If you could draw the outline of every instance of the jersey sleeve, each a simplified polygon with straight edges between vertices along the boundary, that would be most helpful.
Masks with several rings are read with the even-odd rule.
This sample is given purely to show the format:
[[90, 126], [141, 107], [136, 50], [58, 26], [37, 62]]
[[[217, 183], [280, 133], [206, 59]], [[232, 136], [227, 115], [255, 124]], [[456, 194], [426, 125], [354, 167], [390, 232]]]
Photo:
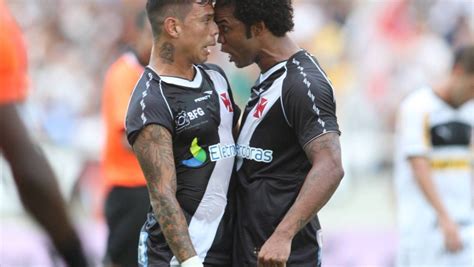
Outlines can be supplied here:
[[148, 125], [153, 124], [157, 124], [162, 126], [169, 130], [173, 135], [174, 131], [174, 123], [171, 111], [162, 91], [161, 85], [159, 81], [152, 78], [152, 74], [148, 72], [143, 75], [132, 94], [129, 105], [126, 117], [126, 131], [128, 140], [131, 146], [133, 145], [142, 129]]
[[415, 156], [422, 156], [427, 155], [431, 148], [429, 142], [430, 135], [428, 119], [429, 119], [428, 112], [423, 111], [421, 103], [416, 103], [415, 99], [408, 99], [403, 102], [398, 111], [397, 125], [398, 145], [401, 152], [408, 157]]
[[291, 80], [286, 80], [283, 85], [282, 94], [283, 108], [287, 122], [293, 128], [301, 146], [303, 147], [312, 140], [328, 132], [333, 132], [340, 133], [336, 115], [336, 106], [332, 88], [328, 81], [322, 73], [313, 73], [302, 76], [298, 74]]

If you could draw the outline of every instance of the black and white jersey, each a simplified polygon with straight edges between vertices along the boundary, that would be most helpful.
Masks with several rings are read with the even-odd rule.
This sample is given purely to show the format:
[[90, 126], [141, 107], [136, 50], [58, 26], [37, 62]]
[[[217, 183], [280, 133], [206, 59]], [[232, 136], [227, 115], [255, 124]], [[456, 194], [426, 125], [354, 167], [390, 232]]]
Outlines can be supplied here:
[[[240, 111], [234, 103], [226, 76], [220, 68], [214, 65], [204, 64], [195, 67], [196, 75], [192, 81], [174, 77], [157, 75], [150, 67], [146, 68], [131, 97], [126, 120], [127, 137], [132, 146], [143, 127], [152, 124], [158, 124], [169, 130], [173, 139], [173, 149], [177, 178], [177, 191], [176, 196], [187, 220], [191, 239], [198, 256], [204, 263], [223, 266], [228, 265], [230, 260], [229, 247], [232, 240], [231, 226], [226, 224], [228, 218], [224, 214], [227, 204], [227, 194], [236, 152], [232, 131], [238, 119]], [[151, 209], [140, 234], [139, 255], [140, 266], [167, 266], [179, 264], [168, 246]]]
[[[474, 100], [470, 100], [458, 107], [451, 106], [430, 87], [425, 87], [412, 91], [401, 103], [398, 111], [395, 141], [394, 179], [397, 199], [397, 208], [399, 233], [398, 266], [473, 266], [474, 260], [474, 237], [474, 179]], [[430, 163], [430, 178], [441, 202], [449, 216], [457, 226], [460, 239], [463, 245], [461, 249], [454, 254], [445, 249], [445, 242], [438, 215], [432, 204], [428, 202], [416, 178], [415, 173], [410, 161], [411, 157], [423, 157]]]
[[[314, 58], [302, 49], [286, 61], [276, 65], [261, 76], [252, 90], [250, 99], [245, 109], [237, 146], [237, 160], [236, 164], [238, 186], [236, 203], [237, 207], [237, 220], [234, 244], [234, 266], [256, 266], [258, 252], [265, 242], [269, 238], [294, 202], [311, 167], [303, 148], [311, 141], [329, 132], [339, 132], [335, 111], [335, 100], [330, 82]], [[320, 243], [318, 239], [320, 226], [317, 216], [293, 238], [291, 254], [287, 266], [320, 266]]]

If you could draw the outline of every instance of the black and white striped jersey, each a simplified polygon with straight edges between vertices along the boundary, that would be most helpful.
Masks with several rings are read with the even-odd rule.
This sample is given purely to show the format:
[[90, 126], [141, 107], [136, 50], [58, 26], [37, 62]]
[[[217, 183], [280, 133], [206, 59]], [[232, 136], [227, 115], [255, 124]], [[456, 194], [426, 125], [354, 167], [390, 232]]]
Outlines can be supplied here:
[[[232, 131], [238, 119], [240, 110], [234, 103], [227, 78], [221, 69], [214, 65], [204, 64], [195, 67], [196, 75], [192, 81], [174, 77], [160, 76], [149, 67], [146, 68], [131, 97], [126, 120], [127, 137], [132, 146], [143, 127], [150, 124], [158, 124], [169, 130], [173, 139], [173, 149], [177, 178], [177, 191], [176, 196], [188, 222], [190, 237], [198, 255], [204, 263], [225, 266], [230, 262], [230, 247], [232, 240], [232, 226], [227, 224], [227, 215], [223, 216], [227, 206], [227, 194], [236, 152]], [[141, 266], [167, 266], [179, 264], [169, 248], [151, 209], [140, 236], [139, 253], [139, 262]]]
[[[336, 116], [334, 94], [329, 81], [315, 59], [308, 52], [301, 50], [284, 62], [277, 64], [261, 76], [253, 88], [242, 119], [242, 125], [237, 143], [237, 160], [236, 164], [238, 186], [236, 202], [237, 210], [236, 232], [234, 236], [234, 266], [256, 266], [258, 251], [273, 232], [295, 200], [311, 166], [303, 148], [311, 141], [328, 132], [335, 132], [340, 134]], [[294, 237], [292, 244], [292, 250], [287, 266], [318, 266], [320, 262], [320, 244], [318, 240], [320, 226], [317, 216]]]

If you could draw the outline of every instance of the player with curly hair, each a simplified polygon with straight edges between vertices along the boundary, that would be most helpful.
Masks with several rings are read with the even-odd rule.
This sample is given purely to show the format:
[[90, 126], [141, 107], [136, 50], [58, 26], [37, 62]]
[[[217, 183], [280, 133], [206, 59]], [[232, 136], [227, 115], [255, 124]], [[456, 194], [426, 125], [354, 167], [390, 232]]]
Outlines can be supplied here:
[[331, 84], [315, 58], [297, 46], [287, 33], [293, 29], [293, 10], [290, 0], [217, 0], [215, 8], [215, 20], [219, 27], [218, 42], [222, 44], [222, 51], [230, 54], [230, 61], [240, 68], [256, 63], [261, 70], [261, 74], [251, 92], [251, 97], [245, 109], [237, 145], [237, 163], [236, 221], [234, 239], [233, 266], [321, 266], [321, 233], [317, 213], [332, 196], [343, 176], [339, 138], [340, 133], [336, 117], [334, 96]]

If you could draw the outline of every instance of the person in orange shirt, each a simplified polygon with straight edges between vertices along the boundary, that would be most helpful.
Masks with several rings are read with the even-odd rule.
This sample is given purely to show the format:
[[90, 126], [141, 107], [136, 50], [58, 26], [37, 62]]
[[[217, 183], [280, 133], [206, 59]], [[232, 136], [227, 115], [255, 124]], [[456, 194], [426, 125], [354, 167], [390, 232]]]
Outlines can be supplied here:
[[106, 139], [103, 157], [103, 168], [106, 188], [108, 192], [105, 203], [105, 215], [109, 231], [105, 261], [107, 266], [137, 266], [139, 233], [145, 219], [149, 206], [149, 199], [145, 179], [137, 160], [126, 139], [124, 120], [130, 96], [150, 57], [152, 41], [151, 27], [147, 25], [146, 13], [141, 11], [136, 20], [136, 38], [131, 44], [131, 48], [113, 63], [106, 74], [103, 91], [103, 116], [106, 127]]
[[17, 111], [17, 104], [25, 99], [27, 95], [27, 62], [26, 51], [20, 31], [3, 0], [0, 0], [0, 139], [0, 151], [9, 163], [20, 198], [24, 206], [47, 232], [58, 252], [69, 266], [87, 266], [87, 262], [78, 236], [71, 223], [54, 174], [45, 156], [30, 136]]
[[0, 97], [0, 103], [2, 104], [21, 101], [26, 98], [28, 85], [27, 70], [27, 64], [26, 51], [20, 30], [17, 26], [16, 22], [9, 12], [5, 3], [1, 0], [0, 1], [0, 82], [1, 86]]

